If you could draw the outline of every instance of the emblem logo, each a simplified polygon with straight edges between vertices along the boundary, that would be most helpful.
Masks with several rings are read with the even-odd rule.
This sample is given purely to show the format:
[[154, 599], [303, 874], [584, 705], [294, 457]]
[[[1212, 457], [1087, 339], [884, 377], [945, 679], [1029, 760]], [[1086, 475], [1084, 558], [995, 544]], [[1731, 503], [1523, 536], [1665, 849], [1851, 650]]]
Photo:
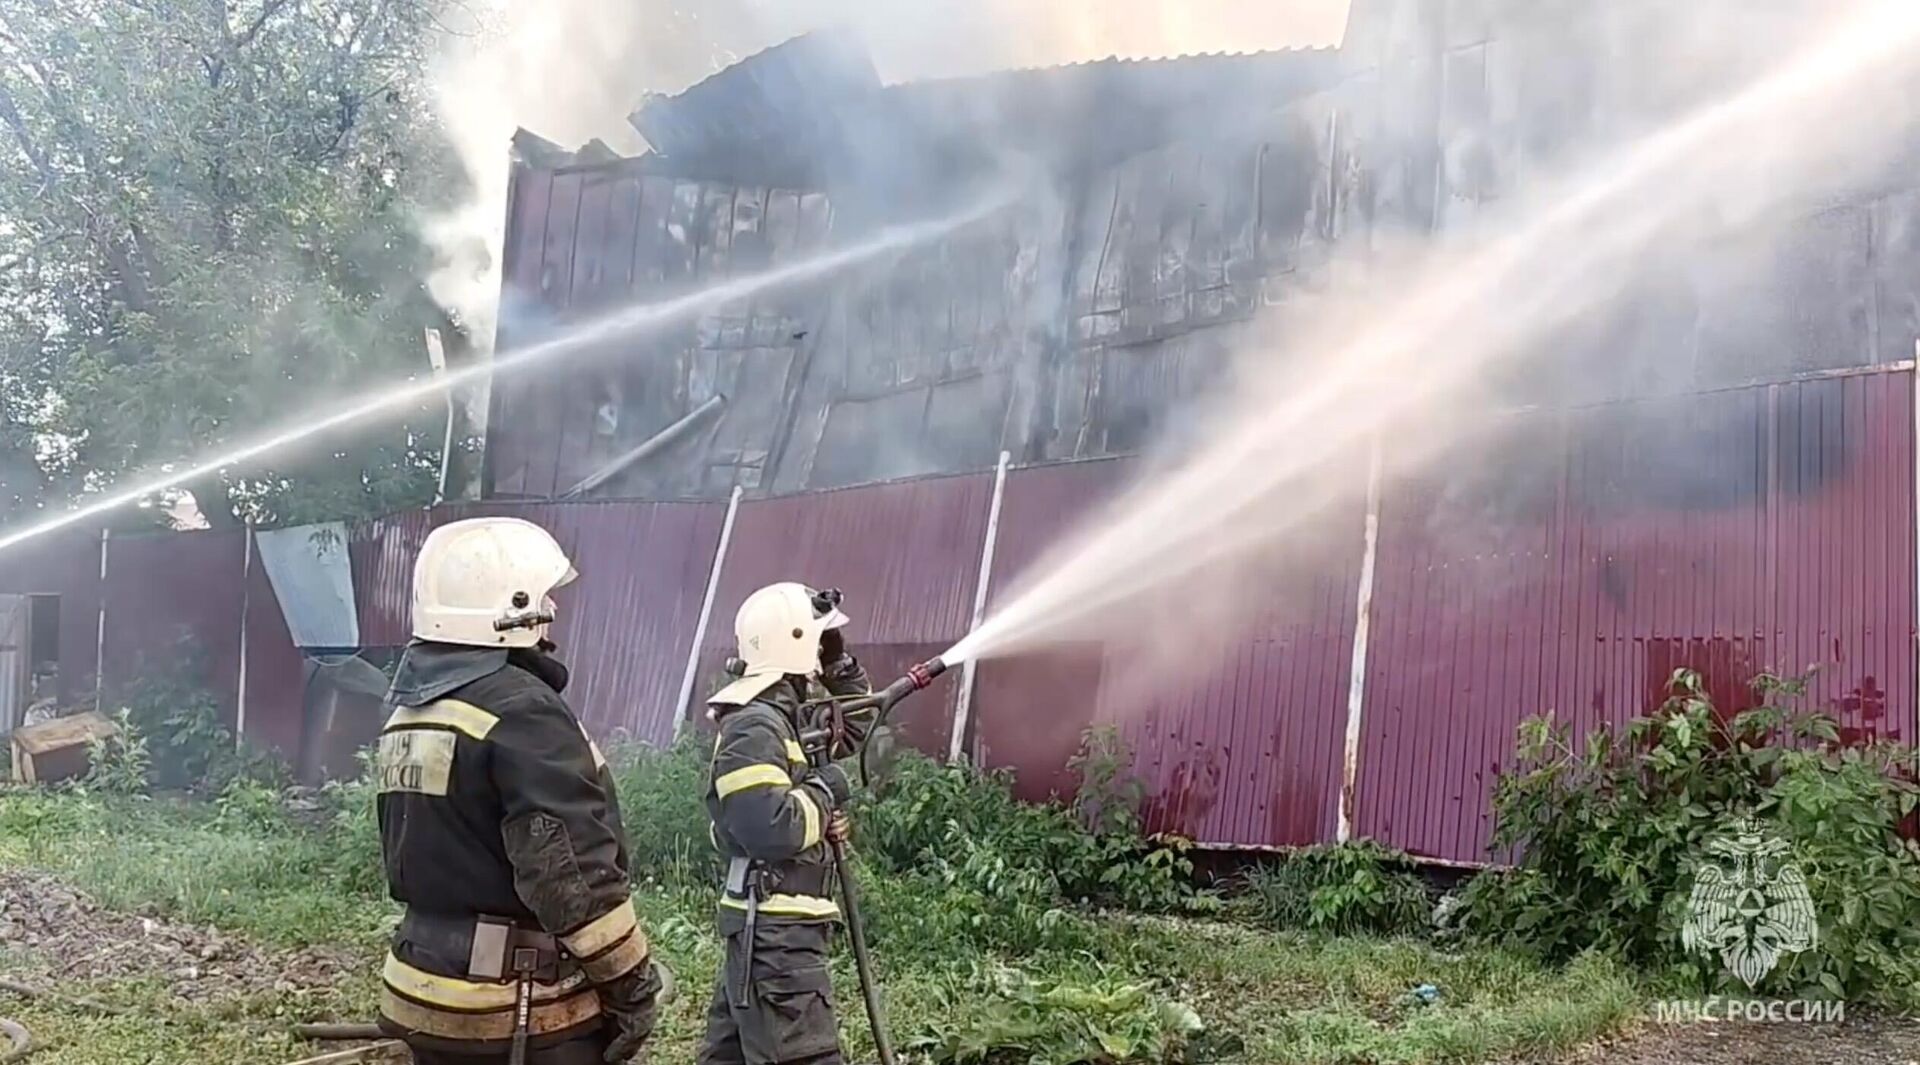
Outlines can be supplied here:
[[1804, 874], [1790, 859], [1788, 845], [1747, 818], [1726, 834], [1712, 839], [1706, 847], [1709, 858], [1698, 863], [1682, 934], [1684, 948], [1703, 957], [1717, 955], [1729, 970], [1752, 990], [1786, 957], [1813, 948], [1818, 942], [1818, 919]]

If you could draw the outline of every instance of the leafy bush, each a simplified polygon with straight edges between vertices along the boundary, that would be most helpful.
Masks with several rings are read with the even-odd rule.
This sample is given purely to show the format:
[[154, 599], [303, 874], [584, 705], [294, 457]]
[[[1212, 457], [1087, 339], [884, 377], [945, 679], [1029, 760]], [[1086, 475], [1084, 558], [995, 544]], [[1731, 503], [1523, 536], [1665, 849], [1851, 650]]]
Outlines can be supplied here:
[[[191, 791], [204, 796], [219, 796], [232, 781], [243, 778], [283, 786], [290, 777], [286, 767], [270, 754], [240, 745], [225, 723], [221, 702], [202, 685], [204, 656], [192, 641], [184, 638], [165, 657], [168, 667], [147, 669], [121, 696], [121, 714], [151, 746], [147, 779], [153, 788], [174, 791]], [[152, 668], [152, 658], [142, 664]]]
[[275, 832], [289, 828], [288, 813], [278, 790], [255, 780], [238, 778], [231, 781], [222, 789], [215, 803], [216, 824], [226, 829], [257, 832]]
[[92, 739], [89, 745], [89, 769], [82, 782], [84, 787], [111, 794], [145, 796], [148, 791], [152, 772], [151, 759], [145, 734], [125, 709], [113, 716], [117, 731], [110, 737]]
[[351, 780], [328, 782], [320, 792], [324, 819], [318, 833], [331, 843], [320, 871], [324, 879], [348, 895], [383, 896], [386, 891], [381, 840], [377, 816], [377, 778], [374, 766], [375, 749], [369, 748], [360, 754], [361, 772]]
[[860, 842], [886, 869], [934, 874], [941, 882], [991, 895], [1014, 894], [1048, 907], [1073, 901], [1155, 911], [1190, 908], [1196, 903], [1186, 840], [1143, 837], [1138, 827], [1137, 799], [1116, 801], [1129, 787], [1110, 766], [1124, 763], [1116, 738], [1093, 732], [1074, 766], [1084, 775], [1081, 796], [1073, 806], [1025, 804], [1013, 796], [1009, 775], [960, 765], [943, 766], [915, 754], [902, 755], [889, 788], [862, 807], [858, 816]]
[[703, 886], [718, 883], [719, 865], [709, 832], [710, 825], [704, 801], [712, 742], [689, 731], [673, 747], [663, 750], [623, 745], [609, 751], [636, 877], [679, 886]]
[[1786, 842], [1805, 879], [1819, 920], [1818, 945], [1781, 963], [1761, 989], [1826, 992], [1855, 999], [1908, 1006], [1920, 992], [1920, 850], [1899, 831], [1919, 800], [1912, 750], [1886, 743], [1842, 748], [1833, 718], [1790, 708], [1805, 686], [1762, 677], [1764, 705], [1731, 718], [1716, 712], [1698, 675], [1682, 669], [1671, 680], [1671, 695], [1652, 716], [1632, 722], [1621, 737], [1601, 729], [1577, 751], [1566, 727], [1538, 718], [1521, 726], [1518, 768], [1496, 786], [1497, 847], [1519, 849], [1517, 868], [1476, 878], [1463, 895], [1461, 914], [1465, 930], [1564, 959], [1591, 947], [1617, 953], [1640, 964], [1692, 972], [1704, 979], [1726, 981], [1719, 961], [1688, 958], [1681, 939], [1695, 870], [1712, 840], [1746, 817]]
[[1087, 983], [1035, 979], [1017, 970], [1000, 967], [978, 971], [949, 1000], [953, 1013], [966, 1015], [964, 1021], [933, 1025], [909, 1047], [939, 1065], [1123, 1065], [1185, 1061], [1190, 1043], [1203, 1029], [1198, 1015], [1186, 1005], [1156, 998], [1141, 984], [1099, 979]]
[[1347, 934], [1420, 935], [1428, 926], [1432, 910], [1430, 895], [1409, 857], [1372, 841], [1309, 848], [1251, 869], [1244, 876], [1242, 904], [1258, 922], [1273, 928]]

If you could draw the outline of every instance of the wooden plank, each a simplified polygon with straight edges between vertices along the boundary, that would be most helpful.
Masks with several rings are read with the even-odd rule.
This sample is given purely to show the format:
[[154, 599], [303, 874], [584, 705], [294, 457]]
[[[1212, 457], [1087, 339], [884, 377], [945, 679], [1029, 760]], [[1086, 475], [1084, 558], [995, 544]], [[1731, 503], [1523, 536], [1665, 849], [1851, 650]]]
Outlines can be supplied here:
[[583, 175], [577, 173], [554, 176], [548, 212], [539, 289], [543, 303], [552, 309], [561, 310], [568, 306], [572, 287], [572, 272], [576, 227], [582, 192]]
[[531, 297], [539, 292], [542, 260], [553, 175], [546, 171], [523, 171], [516, 180], [503, 255], [502, 269], [509, 288]]
[[567, 306], [584, 311], [594, 310], [607, 302], [609, 285], [607, 274], [607, 244], [613, 187], [613, 177], [605, 172], [590, 172], [583, 175], [581, 194], [576, 214], [574, 247], [570, 271], [570, 281]]
[[736, 190], [731, 186], [714, 184], [703, 187], [696, 228], [697, 261], [696, 275], [704, 284], [731, 276], [731, 256], [733, 207]]
[[702, 200], [702, 186], [696, 182], [679, 182], [674, 185], [664, 231], [665, 239], [661, 257], [663, 283], [669, 291], [690, 286], [696, 278], [699, 265], [697, 230]]
[[665, 278], [670, 244], [667, 233], [668, 217], [675, 198], [675, 184], [671, 179], [650, 175], [641, 178], [633, 253], [632, 292], [637, 296], [654, 296], [661, 292]]

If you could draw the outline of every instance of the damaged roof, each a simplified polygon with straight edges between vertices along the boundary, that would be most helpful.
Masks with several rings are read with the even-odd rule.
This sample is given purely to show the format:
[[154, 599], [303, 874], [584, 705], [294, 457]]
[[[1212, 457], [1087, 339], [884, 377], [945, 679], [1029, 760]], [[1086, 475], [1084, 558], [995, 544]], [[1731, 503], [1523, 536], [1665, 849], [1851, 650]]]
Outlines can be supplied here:
[[809, 187], [848, 182], [870, 183], [890, 169], [904, 168], [923, 178], [930, 166], [948, 176], [990, 166], [998, 153], [1014, 150], [1060, 165], [1105, 166], [1169, 141], [1260, 115], [1334, 83], [1340, 75], [1340, 52], [1334, 48], [1195, 55], [1160, 59], [1103, 59], [1064, 66], [1033, 68], [883, 86], [863, 47], [847, 33], [814, 33], [771, 47], [677, 94], [651, 96], [629, 118], [671, 170], [685, 176]]

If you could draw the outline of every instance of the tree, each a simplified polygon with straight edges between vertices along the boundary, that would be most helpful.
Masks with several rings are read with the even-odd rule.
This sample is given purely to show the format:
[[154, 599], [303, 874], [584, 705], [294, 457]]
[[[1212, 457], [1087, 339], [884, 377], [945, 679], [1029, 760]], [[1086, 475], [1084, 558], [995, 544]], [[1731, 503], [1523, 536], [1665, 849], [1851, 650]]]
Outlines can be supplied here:
[[[459, 351], [460, 332], [422, 288], [432, 257], [417, 234], [416, 215], [458, 196], [422, 83], [437, 0], [10, 0], [0, 7], [0, 455], [0, 509], [49, 504], [188, 458], [201, 458], [328, 401], [427, 372], [421, 329], [437, 326]], [[431, 499], [446, 408], [435, 398], [393, 420], [318, 439], [191, 487], [210, 521], [296, 521], [382, 511]]]

